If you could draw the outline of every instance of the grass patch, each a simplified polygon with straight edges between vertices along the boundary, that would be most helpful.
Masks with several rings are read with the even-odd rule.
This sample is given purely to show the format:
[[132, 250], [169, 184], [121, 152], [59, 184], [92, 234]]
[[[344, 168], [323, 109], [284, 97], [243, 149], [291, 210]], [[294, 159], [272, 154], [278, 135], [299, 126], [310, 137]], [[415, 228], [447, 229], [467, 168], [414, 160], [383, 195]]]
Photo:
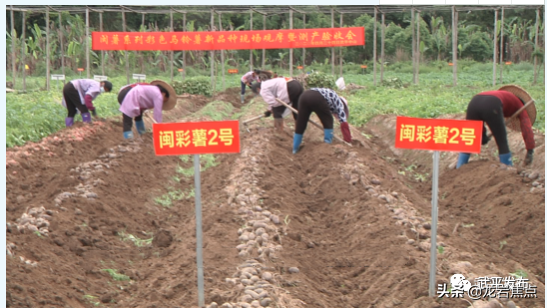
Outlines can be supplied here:
[[142, 247], [146, 246], [151, 245], [151, 244], [153, 240], [153, 236], [152, 232], [148, 233], [151, 237], [148, 239], [142, 239], [138, 237], [131, 234], [124, 232], [126, 231], [122, 231], [118, 233], [122, 241], [130, 241], [134, 243], [136, 247]]
[[88, 302], [94, 306], [96, 307], [101, 305], [100, 301], [98, 301], [98, 297], [91, 295], [87, 294], [83, 296], [84, 300]]
[[118, 273], [117, 274], [117, 270], [113, 269], [102, 269], [101, 271], [107, 272], [112, 278], [113, 279], [117, 281], [129, 281], [130, 279], [130, 277], [126, 275]]

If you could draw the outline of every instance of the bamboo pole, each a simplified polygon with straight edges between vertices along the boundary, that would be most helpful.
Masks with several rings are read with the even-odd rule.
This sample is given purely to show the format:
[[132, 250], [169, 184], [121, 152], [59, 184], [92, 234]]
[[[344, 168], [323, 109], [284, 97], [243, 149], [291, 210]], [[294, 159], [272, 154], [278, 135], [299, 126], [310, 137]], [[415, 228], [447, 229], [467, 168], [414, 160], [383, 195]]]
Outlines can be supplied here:
[[412, 27], [412, 81], [415, 85], [416, 83], [416, 30], [415, 26], [416, 20], [414, 17], [415, 13], [415, 8], [412, 8], [410, 15], [410, 23], [412, 24], [411, 29]]
[[[339, 47], [339, 52], [340, 70], [340, 77], [344, 76], [343, 75], [343, 57], [342, 52], [343, 54], [342, 47]], [[344, 26], [343, 25], [343, 13], [341, 13], [340, 16], [340, 27]]]
[[377, 17], [378, 9], [376, 6], [374, 9], [374, 20], [373, 39], [373, 82], [375, 87], [377, 85], [376, 74], [376, 69], [377, 45]]
[[[12, 78], [13, 88], [15, 88], [16, 82], [16, 58], [15, 45], [17, 38], [15, 33], [14, 22], [14, 16], [13, 5], [11, 5], [10, 15], [11, 17], [11, 24], [12, 50]], [[49, 77], [50, 76], [46, 77], [49, 78]]]
[[[127, 84], [130, 84], [129, 69], [128, 56], [128, 52], [130, 52], [126, 50], [124, 53], [125, 55], [125, 64], [126, 76], [126, 80]], [[125, 12], [124, 8], [122, 8], [122, 12], [123, 32], [126, 32], [126, 23]]]
[[501, 19], [501, 26], [500, 45], [500, 53], [499, 57], [500, 71], [500, 83], [504, 84], [503, 83], [503, 71], [504, 59], [503, 61], [504, 55], [504, 6], [502, 6]]
[[497, 74], [496, 75], [497, 57], [497, 50], [498, 52], [497, 45], [497, 26], [498, 14], [498, 10], [495, 10], [494, 30], [494, 35], [493, 42], [494, 46], [493, 57], [493, 86], [497, 85], [496, 84]]
[[417, 11], [416, 19], [417, 25], [417, 32], [416, 51], [416, 68], [415, 83], [416, 85], [419, 84], [419, 73], [420, 53], [420, 11]]
[[[253, 69], [253, 51], [251, 48], [250, 53], [250, 63], [249, 61], [250, 67], [251, 72]], [[252, 32], [253, 28], [253, 12], [254, 11], [250, 10], [250, 29]]]
[[[293, 50], [294, 49], [290, 48], [289, 53], [289, 76], [292, 77], [293, 77]], [[293, 28], [293, 10], [291, 9], [289, 9], [289, 26], [292, 31]]]
[[[303, 48], [302, 51], [302, 66], [304, 67], [304, 71], [306, 68], [306, 62], [305, 64], [306, 56], [306, 48]], [[306, 29], [306, 14], [303, 14], [303, 28]]]
[[[103, 76], [105, 75], [104, 58], [104, 50], [101, 50], [101, 72]], [[103, 13], [102, 10], [99, 14], [100, 32], [103, 32]], [[64, 72], [63, 73], [64, 75]]]
[[144, 27], [145, 23], [145, 13], [142, 13], [141, 21], [141, 25], [143, 25]]
[[[331, 49], [331, 73], [334, 77], [335, 71], [335, 49], [333, 46]], [[334, 28], [334, 10], [335, 9], [331, 8], [331, 28]]]
[[85, 40], [86, 52], [86, 78], [89, 79], [90, 77], [90, 49], [91, 49], [89, 45], [90, 40], [89, 33], [89, 9], [90, 8], [86, 7], [86, 36]]
[[[186, 72], [186, 51], [184, 50], [182, 51], [183, 61], [183, 68], [182, 77], [183, 81], [185, 80]], [[186, 23], [186, 13], [183, 13], [183, 30], [185, 33], [187, 28]]]
[[[65, 75], [64, 53], [63, 34], [62, 18], [62, 14], [60, 11], [59, 14], [59, 26], [60, 48], [61, 60], [62, 74]], [[65, 82], [66, 81], [63, 81], [63, 85]]]
[[[220, 51], [221, 61], [222, 79], [222, 89], [225, 89], [225, 69], [224, 50], [222, 50]], [[223, 31], [221, 18], [221, 14], [219, 11], [218, 15], [219, 25], [219, 31]]]
[[[538, 49], [539, 25], [539, 14], [540, 10], [539, 7], [536, 11], [536, 17], [535, 34], [534, 51], [535, 53]], [[537, 56], [534, 56], [534, 84], [538, 83], [537, 82], [538, 72], [538, 61]]]
[[[264, 49], [262, 49], [262, 69], [265, 69], [266, 50]], [[266, 15], [263, 15], [263, 30], [266, 30]]]
[[[210, 52], [210, 67], [211, 79], [212, 91], [214, 94], [215, 90], [215, 86], [214, 69], [215, 57], [215, 53], [212, 49]], [[211, 9], [211, 17], [210, 21], [211, 27], [211, 31], [214, 31], [214, 11], [215, 10]]]
[[380, 78], [380, 82], [383, 82], [384, 73], [385, 53], [385, 13], [382, 12], [382, 19], [381, 38], [381, 55]]
[[452, 6], [452, 41], [453, 63], [453, 86], [456, 87], [457, 85], [457, 35], [458, 13], [456, 10], [455, 6]]
[[[144, 54], [144, 52], [140, 52], [141, 58], [143, 62], [141, 66], [140, 74], [145, 74]], [[141, 22], [141, 28], [144, 29], [145, 29], [145, 13], [142, 13]], [[138, 50], [136, 53], [137, 54], [139, 54]]]
[[50, 52], [49, 37], [50, 39], [49, 30], [49, 7], [46, 6], [46, 16], [45, 20], [46, 28], [46, 76], [46, 90], [49, 91], [50, 89], [50, 61]]
[[[170, 77], [171, 83], [173, 83], [174, 73], [173, 75], [174, 67], [174, 52], [172, 49], [170, 52]], [[171, 7], [169, 11], [170, 13], [170, 31], [172, 32], [174, 31], [173, 20], [173, 11]], [[144, 15], [143, 16], [144, 18]]]
[[25, 32], [26, 16], [25, 11], [22, 11], [22, 32], [21, 49], [21, 53], [22, 73], [22, 87], [23, 91], [26, 91], [26, 66], [25, 61], [26, 63], [25, 54], [26, 44], [25, 40], [26, 30]]

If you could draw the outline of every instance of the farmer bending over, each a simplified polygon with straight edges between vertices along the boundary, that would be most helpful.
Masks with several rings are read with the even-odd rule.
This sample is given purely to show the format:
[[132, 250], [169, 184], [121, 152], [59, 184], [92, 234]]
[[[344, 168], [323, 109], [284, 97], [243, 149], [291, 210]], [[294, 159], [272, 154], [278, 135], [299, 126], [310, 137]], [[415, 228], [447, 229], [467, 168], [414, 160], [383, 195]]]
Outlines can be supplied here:
[[250, 89], [251, 87], [253, 82], [258, 82], [259, 80], [257, 72], [260, 70], [255, 70], [247, 72], [245, 75], [244, 74], [241, 78], [241, 101], [242, 105], [244, 103], [244, 99], [246, 87], [247, 85]]
[[96, 110], [92, 102], [98, 95], [104, 92], [110, 92], [112, 89], [112, 83], [108, 81], [103, 81], [99, 82], [91, 79], [79, 79], [68, 82], [63, 89], [63, 99], [62, 103], [64, 107], [66, 107], [68, 111], [68, 115], [65, 121], [66, 128], [72, 126], [74, 122], [74, 117], [78, 109], [81, 113], [83, 122], [90, 123], [91, 119], [90, 110], [93, 116], [97, 116]]
[[125, 139], [133, 138], [132, 124], [134, 117], [138, 133], [141, 135], [146, 132], [144, 122], [142, 119], [143, 112], [148, 109], [154, 109], [153, 115], [156, 122], [162, 123], [162, 110], [170, 110], [174, 108], [177, 98], [175, 91], [170, 85], [160, 80], [156, 80], [147, 85], [140, 84], [127, 86], [119, 93], [118, 100], [121, 106], [119, 110], [123, 113], [123, 135]]
[[340, 96], [333, 90], [325, 88], [314, 88], [305, 91], [300, 97], [298, 104], [298, 116], [293, 139], [293, 154], [298, 152], [302, 140], [304, 131], [306, 130], [307, 124], [312, 112], [315, 112], [319, 118], [324, 128], [324, 142], [328, 143], [332, 143], [333, 135], [333, 118], [332, 114], [334, 114], [340, 122], [340, 126], [342, 131], [344, 141], [349, 142], [352, 140], [348, 122], [349, 111], [346, 99]]
[[[500, 162], [509, 166], [513, 166], [512, 161], [512, 156], [509, 148], [505, 124], [504, 117], [509, 118], [522, 107], [531, 100], [531, 96], [523, 89], [515, 85], [503, 86], [499, 90], [483, 92], [474, 96], [468, 105], [466, 117], [467, 120], [479, 120], [484, 121], [482, 132], [482, 145], [488, 144], [489, 138], [486, 132], [485, 123], [489, 127], [495, 139], [498, 149]], [[535, 145], [534, 134], [532, 130], [532, 125], [536, 117], [536, 110], [534, 104], [532, 103], [516, 117], [512, 119], [508, 119], [507, 126], [521, 132], [524, 140], [527, 152], [524, 162], [526, 166], [532, 162]], [[469, 153], [459, 153], [456, 169], [468, 162], [470, 155]]]
[[[284, 128], [283, 121], [283, 116], [287, 108], [276, 100], [277, 99], [292, 105], [293, 108], [298, 109], [298, 101], [303, 91], [302, 85], [296, 80], [288, 78], [275, 78], [269, 80], [253, 84], [252, 91], [256, 94], [260, 94], [261, 96], [268, 105], [267, 110], [264, 115], [268, 118], [273, 112], [274, 122], [274, 127], [280, 132], [282, 132]], [[297, 121], [297, 114], [293, 112], [293, 118]]]

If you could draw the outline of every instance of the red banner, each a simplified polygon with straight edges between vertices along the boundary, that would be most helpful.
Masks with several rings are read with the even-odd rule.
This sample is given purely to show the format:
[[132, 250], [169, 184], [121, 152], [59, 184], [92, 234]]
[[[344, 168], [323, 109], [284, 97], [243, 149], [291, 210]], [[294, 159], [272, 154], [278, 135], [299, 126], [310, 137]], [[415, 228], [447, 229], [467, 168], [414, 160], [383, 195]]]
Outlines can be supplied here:
[[215, 50], [260, 49], [305, 48], [345, 46], [356, 46], [365, 44], [365, 34], [364, 27], [352, 27], [350, 28], [328, 28], [306, 29], [278, 30], [234, 31], [192, 32], [92, 32], [92, 50]]
[[179, 155], [198, 154], [221, 153], [240, 153], [239, 121], [211, 121], [209, 122], [162, 123], [160, 124], [153, 124], [153, 136], [156, 155]]
[[480, 153], [481, 149], [482, 130], [483, 124], [481, 121], [435, 119], [427, 119], [404, 117], [397, 117], [395, 146], [396, 148], [459, 152], [470, 153]]

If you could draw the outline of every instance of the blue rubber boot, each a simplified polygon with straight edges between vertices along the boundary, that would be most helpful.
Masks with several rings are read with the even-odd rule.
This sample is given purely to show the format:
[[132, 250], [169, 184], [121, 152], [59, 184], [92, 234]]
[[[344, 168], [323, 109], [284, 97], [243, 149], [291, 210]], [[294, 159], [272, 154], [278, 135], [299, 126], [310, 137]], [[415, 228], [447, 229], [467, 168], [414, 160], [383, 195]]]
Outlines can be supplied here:
[[298, 151], [302, 141], [303, 135], [301, 134], [296, 134], [295, 132], [293, 139], [293, 154], [296, 154]]
[[146, 133], [146, 129], [145, 126], [144, 121], [140, 120], [142, 121], [135, 121], [136, 127], [139, 134], [141, 135], [145, 133]]
[[458, 169], [463, 165], [468, 163], [470, 156], [470, 154], [468, 153], [459, 153], [456, 169]]
[[124, 139], [130, 139], [134, 138], [134, 135], [132, 131], [126, 131], [128, 132], [123, 132]]
[[324, 142], [330, 144], [332, 143], [333, 135], [333, 129], [324, 129]]
[[508, 153], [499, 155], [500, 161], [502, 163], [509, 166], [513, 166], [512, 161], [512, 156], [510, 152]]
[[85, 123], [91, 123], [91, 115], [88, 111], [87, 113], [82, 113], [82, 121]]
[[72, 117], [68, 117], [66, 118], [65, 119], [65, 123], [66, 127], [70, 127], [72, 126], [74, 122], [74, 118]]

